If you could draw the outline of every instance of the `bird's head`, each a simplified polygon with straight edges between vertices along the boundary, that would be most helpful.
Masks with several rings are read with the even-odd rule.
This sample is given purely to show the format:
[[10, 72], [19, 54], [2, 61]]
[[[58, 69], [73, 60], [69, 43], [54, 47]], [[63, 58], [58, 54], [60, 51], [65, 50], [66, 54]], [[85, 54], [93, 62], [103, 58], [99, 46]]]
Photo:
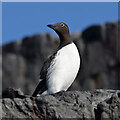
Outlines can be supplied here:
[[69, 34], [69, 29], [67, 25], [63, 22], [59, 22], [61, 23], [52, 24], [46, 25], [51, 28], [60, 36], [60, 35]]
[[69, 29], [67, 25], [63, 22], [59, 22], [61, 23], [52, 24], [54, 25], [51, 24], [47, 25], [49, 27], [53, 29], [58, 35], [60, 39], [60, 43], [59, 48], [61, 48], [66, 45], [72, 43], [72, 40], [69, 33]]

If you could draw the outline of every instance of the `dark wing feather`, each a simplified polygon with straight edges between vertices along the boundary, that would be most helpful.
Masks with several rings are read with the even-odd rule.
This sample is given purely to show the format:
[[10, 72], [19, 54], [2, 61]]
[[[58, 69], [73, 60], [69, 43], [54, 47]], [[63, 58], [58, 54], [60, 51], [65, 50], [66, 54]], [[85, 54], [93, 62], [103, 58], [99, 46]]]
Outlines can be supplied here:
[[56, 54], [55, 52], [54, 54], [47, 59], [44, 63], [40, 73], [40, 79], [46, 79], [47, 71], [50, 66], [52, 60], [55, 58]]
[[55, 58], [56, 54], [55, 52], [54, 54], [47, 59], [44, 63], [40, 73], [40, 79], [42, 79], [42, 80], [38, 85], [32, 95], [33, 96], [35, 97], [38, 93], [40, 94], [44, 92], [46, 89], [47, 91], [46, 81], [46, 77], [48, 68], [50, 67], [51, 61]]

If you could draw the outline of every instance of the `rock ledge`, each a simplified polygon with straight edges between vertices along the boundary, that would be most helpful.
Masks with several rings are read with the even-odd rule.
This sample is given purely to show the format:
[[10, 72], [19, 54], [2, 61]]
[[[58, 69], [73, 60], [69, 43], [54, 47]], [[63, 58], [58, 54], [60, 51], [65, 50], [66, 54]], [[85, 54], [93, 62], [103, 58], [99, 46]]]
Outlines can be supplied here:
[[21, 118], [25, 118], [34, 119], [38, 118], [42, 120], [42, 119], [51, 118], [80, 118], [83, 120], [87, 118], [91, 119], [90, 118], [98, 120], [102, 120], [108, 118], [106, 119], [113, 120], [120, 119], [120, 90], [108, 90], [98, 89], [100, 90], [88, 91], [76, 91], [60, 92], [55, 94], [43, 96], [38, 97], [34, 98], [30, 96], [25, 96], [21, 98], [6, 98], [0, 99], [0, 109], [2, 106], [2, 118], [14, 118], [12, 119]]

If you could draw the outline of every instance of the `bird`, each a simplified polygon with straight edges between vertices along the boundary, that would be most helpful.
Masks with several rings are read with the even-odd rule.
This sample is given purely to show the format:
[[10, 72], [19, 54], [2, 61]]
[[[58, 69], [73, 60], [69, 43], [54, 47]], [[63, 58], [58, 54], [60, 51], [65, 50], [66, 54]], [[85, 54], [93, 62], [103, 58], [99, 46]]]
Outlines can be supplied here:
[[72, 39], [72, 38], [70, 34], [69, 29], [67, 24], [63, 22], [58, 22], [60, 23], [51, 24], [47, 25], [47, 26], [55, 31], [59, 37], [60, 41], [58, 48], [55, 53], [48, 58], [44, 63], [41, 70], [40, 75], [40, 80], [35, 90], [32, 95], [34, 97], [35, 97], [41, 94], [42, 95], [44, 95], [56, 93], [62, 91], [67, 91], [67, 90], [71, 85], [75, 79], [79, 70], [80, 66], [80, 55], [76, 46]]

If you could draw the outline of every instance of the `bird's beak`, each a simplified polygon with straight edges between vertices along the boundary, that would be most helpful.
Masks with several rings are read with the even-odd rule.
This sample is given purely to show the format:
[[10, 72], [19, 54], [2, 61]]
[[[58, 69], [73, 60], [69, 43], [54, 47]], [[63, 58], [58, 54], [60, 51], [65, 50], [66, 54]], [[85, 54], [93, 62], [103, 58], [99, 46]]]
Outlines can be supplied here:
[[54, 25], [49, 24], [48, 26], [47, 24], [48, 27], [54, 29]]

